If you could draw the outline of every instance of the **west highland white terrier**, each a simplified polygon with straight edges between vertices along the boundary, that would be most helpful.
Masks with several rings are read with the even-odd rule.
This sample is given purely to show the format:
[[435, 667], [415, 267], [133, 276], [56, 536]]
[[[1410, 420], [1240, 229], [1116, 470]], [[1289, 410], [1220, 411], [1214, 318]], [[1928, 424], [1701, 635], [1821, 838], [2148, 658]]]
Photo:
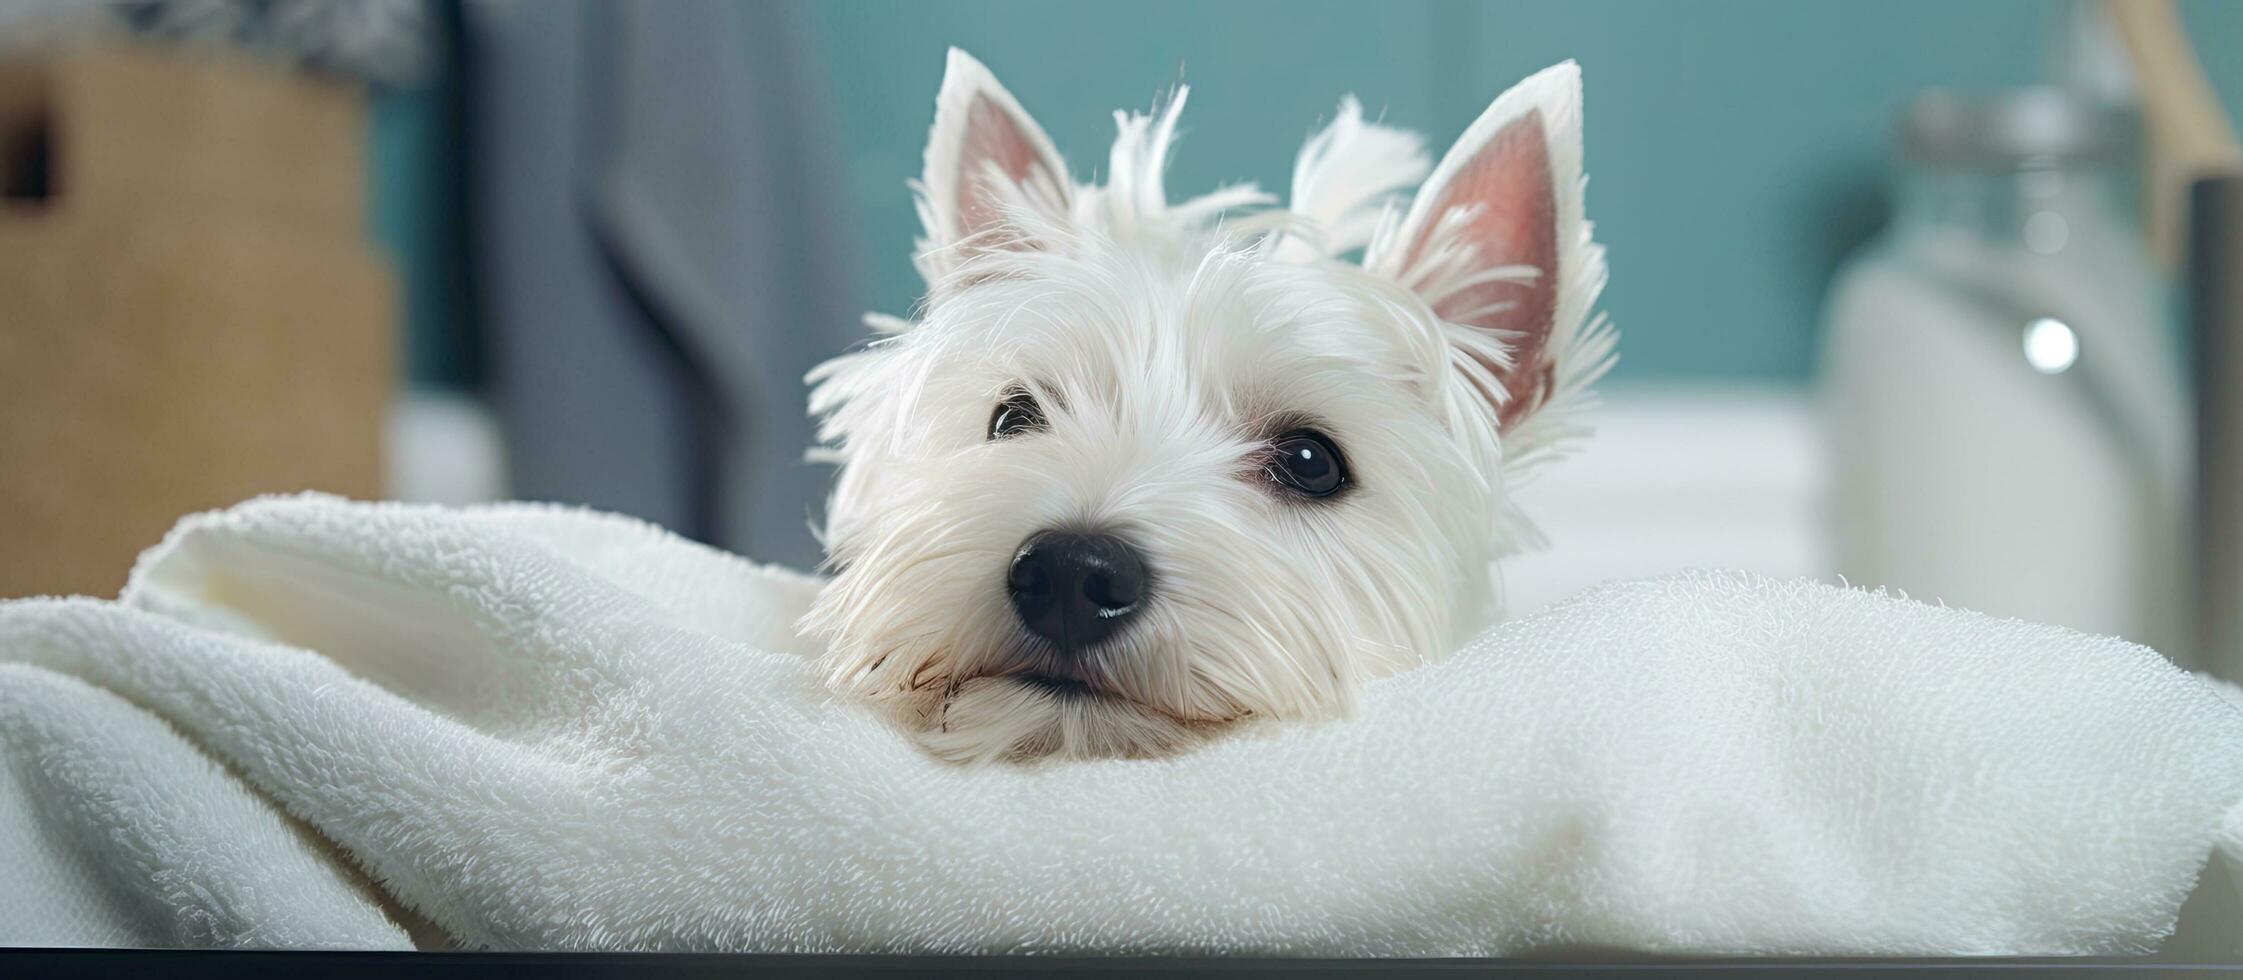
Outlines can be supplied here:
[[1353, 98], [1299, 152], [1285, 204], [1247, 184], [1171, 204], [1162, 183], [1186, 89], [1148, 115], [1121, 113], [1103, 184], [1078, 184], [1043, 131], [980, 62], [951, 50], [916, 194], [925, 232], [916, 260], [930, 290], [917, 319], [867, 317], [879, 338], [810, 374], [826, 458], [841, 466], [824, 528], [832, 576], [802, 626], [827, 641], [831, 685], [875, 704], [937, 757], [963, 762], [1167, 754], [1251, 720], [1344, 716], [1367, 680], [1444, 656], [1500, 615], [1499, 558], [1540, 541], [1506, 490], [1578, 434], [1590, 383], [1612, 364], [1615, 333], [1591, 310], [1607, 274], [1583, 211], [1580, 74], [1570, 61], [1537, 73], [1498, 98], [1435, 166], [1416, 135], [1367, 121]]

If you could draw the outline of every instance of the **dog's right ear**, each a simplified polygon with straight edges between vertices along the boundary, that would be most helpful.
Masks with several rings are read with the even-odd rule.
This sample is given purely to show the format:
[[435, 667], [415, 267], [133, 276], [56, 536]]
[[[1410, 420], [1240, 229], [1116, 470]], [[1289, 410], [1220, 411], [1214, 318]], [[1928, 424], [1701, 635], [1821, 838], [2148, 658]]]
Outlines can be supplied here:
[[925, 152], [923, 177], [916, 188], [925, 236], [920, 243], [919, 266], [932, 287], [979, 251], [1043, 247], [1036, 237], [1036, 218], [1065, 219], [1074, 193], [1065, 164], [1046, 134], [982, 64], [958, 48], [951, 48], [937, 102], [935, 118]]

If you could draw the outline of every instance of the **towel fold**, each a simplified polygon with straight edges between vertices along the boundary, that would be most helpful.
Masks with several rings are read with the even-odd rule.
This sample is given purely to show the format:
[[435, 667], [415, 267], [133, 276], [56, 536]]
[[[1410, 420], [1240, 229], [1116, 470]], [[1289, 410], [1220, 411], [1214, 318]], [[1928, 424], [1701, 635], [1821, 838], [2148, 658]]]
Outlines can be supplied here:
[[1350, 721], [1254, 729], [1177, 759], [962, 769], [928, 759], [866, 712], [830, 699], [792, 626], [817, 582], [722, 555], [622, 517], [523, 505], [457, 510], [306, 497], [264, 499], [188, 520], [144, 558], [120, 601], [32, 600], [0, 604], [0, 867], [33, 869], [0, 891], [0, 943], [405, 946], [385, 902], [467, 947], [901, 951], [1198, 951], [1338, 955], [1491, 955], [1573, 943], [1670, 952], [2119, 954], [2155, 948], [2243, 797], [2243, 711], [2142, 647], [1858, 591], [1706, 573], [1606, 587], [1487, 632], [1450, 660], [1375, 683]]

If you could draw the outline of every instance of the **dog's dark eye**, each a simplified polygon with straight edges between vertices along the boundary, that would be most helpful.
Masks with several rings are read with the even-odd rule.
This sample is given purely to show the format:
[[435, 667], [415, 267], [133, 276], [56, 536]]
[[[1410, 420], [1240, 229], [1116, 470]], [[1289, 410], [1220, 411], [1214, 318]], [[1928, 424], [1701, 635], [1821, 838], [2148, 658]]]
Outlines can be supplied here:
[[1274, 457], [1270, 466], [1271, 475], [1276, 481], [1294, 491], [1310, 497], [1326, 497], [1338, 491], [1348, 481], [1345, 462], [1334, 443], [1322, 433], [1312, 430], [1295, 430], [1273, 440]]
[[996, 406], [991, 419], [988, 438], [993, 441], [1044, 428], [1048, 425], [1040, 407], [1032, 396], [1024, 391], [1015, 391], [1010, 393]]

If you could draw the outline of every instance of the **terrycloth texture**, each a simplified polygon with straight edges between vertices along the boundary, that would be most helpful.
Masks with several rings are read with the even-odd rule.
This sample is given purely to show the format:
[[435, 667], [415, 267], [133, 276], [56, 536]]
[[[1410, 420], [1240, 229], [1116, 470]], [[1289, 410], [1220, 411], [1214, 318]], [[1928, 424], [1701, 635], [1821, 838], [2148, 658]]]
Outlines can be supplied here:
[[0, 945], [43, 943], [75, 945], [412, 948], [355, 875], [333, 862], [323, 841], [297, 825], [150, 714], [110, 693], [60, 673], [15, 663], [0, 664], [0, 885]]
[[[796, 950], [1203, 950], [1330, 954], [1496, 954], [1567, 942], [1665, 951], [1839, 953], [2108, 953], [2150, 949], [2163, 935], [2243, 790], [2243, 712], [2143, 648], [1855, 591], [1722, 574], [1613, 585], [1486, 634], [1449, 661], [1377, 683], [1353, 721], [1258, 732], [1173, 760], [962, 770], [926, 759], [865, 712], [830, 702], [788, 626], [815, 589], [807, 578], [749, 565], [620, 518], [537, 507], [454, 511], [306, 497], [264, 500], [191, 520], [144, 560], [121, 603], [43, 600], [0, 605], [7, 783], [0, 815], [0, 866], [49, 869], [0, 889], [0, 941], [123, 935], [101, 916], [175, 900], [201, 905], [173, 942], [393, 944], [340, 869], [233, 782], [237, 774], [342, 848], [396, 900], [468, 946]], [[38, 908], [53, 895], [76, 895], [83, 916]], [[163, 886], [135, 877], [144, 866], [180, 876]]]

